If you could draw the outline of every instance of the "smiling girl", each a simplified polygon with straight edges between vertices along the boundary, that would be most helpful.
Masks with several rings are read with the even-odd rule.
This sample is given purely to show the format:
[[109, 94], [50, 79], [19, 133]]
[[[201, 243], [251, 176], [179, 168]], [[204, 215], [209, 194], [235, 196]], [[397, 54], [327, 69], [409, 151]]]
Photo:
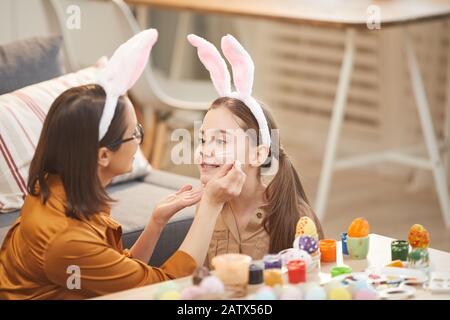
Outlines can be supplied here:
[[214, 101], [205, 116], [200, 131], [200, 142], [196, 152], [196, 160], [199, 165], [201, 183], [207, 184], [214, 175], [224, 164], [239, 160], [246, 178], [240, 194], [226, 202], [217, 220], [205, 263], [209, 267], [212, 258], [217, 255], [227, 253], [241, 253], [249, 255], [254, 259], [261, 259], [266, 253], [275, 253], [292, 246], [294, 240], [296, 224], [300, 217], [307, 216], [314, 220], [318, 230], [319, 237], [323, 239], [323, 232], [319, 221], [310, 206], [298, 174], [283, 148], [278, 146], [278, 141], [269, 133], [278, 131], [272, 116], [251, 95], [253, 80], [253, 62], [248, 54], [235, 38], [229, 35], [222, 38], [222, 51], [232, 67], [236, 92], [231, 92], [230, 78], [226, 64], [215, 47], [205, 40], [194, 35], [188, 35], [188, 41], [197, 48], [200, 60], [210, 72], [213, 83], [221, 97]]

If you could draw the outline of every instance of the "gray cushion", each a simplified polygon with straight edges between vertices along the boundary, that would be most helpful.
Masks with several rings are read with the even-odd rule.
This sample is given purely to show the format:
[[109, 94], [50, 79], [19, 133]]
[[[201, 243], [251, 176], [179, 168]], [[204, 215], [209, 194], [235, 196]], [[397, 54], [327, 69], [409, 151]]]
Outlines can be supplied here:
[[49, 37], [37, 37], [6, 44], [0, 46], [0, 94], [10, 92], [32, 84], [48, 80], [56, 77], [62, 75], [63, 71], [60, 59], [60, 50], [62, 43], [62, 36], [51, 36]]
[[198, 186], [200, 184], [200, 180], [193, 178], [159, 170], [153, 169], [143, 180], [144, 182], [170, 189], [176, 190], [182, 187], [183, 185], [190, 184], [194, 186]]
[[[118, 202], [113, 205], [112, 210], [112, 217], [122, 225], [123, 232], [127, 233], [142, 229], [148, 222], [151, 216], [152, 210], [156, 203], [164, 197], [174, 192], [174, 190], [136, 181], [117, 185], [108, 188], [109, 194]], [[194, 207], [186, 208], [172, 217], [170, 222], [174, 222], [192, 218], [194, 213]]]
[[4, 237], [5, 239], [6, 234], [21, 212], [18, 209], [17, 211], [9, 213], [0, 214], [0, 247], [3, 242]]
[[[131, 248], [150, 219], [152, 210], [155, 205], [159, 200], [175, 191], [174, 189], [170, 189], [151, 184], [139, 182], [128, 182], [130, 183], [116, 185], [109, 188], [110, 195], [118, 201], [112, 208], [112, 217], [122, 225], [123, 233], [123, 244], [125, 248]], [[149, 262], [151, 266], [160, 266], [178, 249], [185, 237], [191, 225], [195, 211], [195, 207], [186, 208], [174, 215], [164, 229], [158, 241], [153, 254]], [[175, 180], [182, 185], [189, 183], [195, 183], [195, 180], [183, 179], [186, 177], [180, 176], [174, 177], [170, 175]], [[173, 188], [178, 189], [178, 186], [171, 184]]]

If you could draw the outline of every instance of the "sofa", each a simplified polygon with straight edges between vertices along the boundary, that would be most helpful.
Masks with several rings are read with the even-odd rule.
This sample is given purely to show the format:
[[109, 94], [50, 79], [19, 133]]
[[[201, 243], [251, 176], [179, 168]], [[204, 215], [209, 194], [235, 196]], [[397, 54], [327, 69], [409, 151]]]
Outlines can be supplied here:
[[[112, 217], [122, 225], [124, 248], [130, 248], [139, 236], [149, 219], [153, 208], [158, 200], [172, 193], [183, 185], [187, 184], [198, 185], [198, 180], [192, 178], [174, 174], [167, 172], [153, 169], [147, 176], [135, 180], [117, 184], [108, 188], [108, 192], [117, 202], [112, 209]], [[185, 236], [192, 222], [194, 211], [194, 207], [184, 209], [175, 215], [169, 222], [164, 229], [149, 263], [153, 266], [159, 266], [179, 247]], [[4, 238], [10, 227], [19, 215], [20, 211], [18, 210], [13, 212], [0, 214], [0, 242], [2, 243]]]
[[[17, 100], [26, 96], [25, 104], [33, 99], [34, 109], [41, 108], [47, 111], [51, 103], [47, 94], [52, 94], [56, 96], [65, 89], [73, 85], [88, 83], [92, 78], [92, 68], [86, 71], [65, 75], [63, 69], [57, 69], [61, 64], [58, 51], [61, 44], [61, 38], [54, 37], [50, 39], [32, 39], [25, 43], [19, 42], [0, 47], [0, 80], [8, 82], [6, 87], [0, 82], [0, 136], [7, 140], [9, 136], [19, 139], [20, 132], [7, 131], [10, 124], [6, 110], [11, 113], [20, 108], [12, 104], [24, 102]], [[135, 177], [131, 176], [108, 187], [108, 193], [117, 201], [112, 207], [112, 217], [122, 225], [124, 248], [130, 248], [136, 240], [148, 222], [153, 208], [160, 199], [174, 192], [185, 184], [198, 185], [200, 181], [196, 179], [150, 168], [144, 157], [140, 154], [141, 161], [145, 161], [146, 166], [142, 172]], [[160, 266], [179, 246], [183, 240], [192, 222], [195, 208], [191, 206], [174, 215], [164, 229], [149, 263], [154, 266]], [[8, 160], [4, 154], [0, 153], [0, 186], [0, 209], [3, 201], [13, 199], [11, 210], [0, 210], [0, 243], [20, 213], [20, 204], [23, 199], [23, 193], [9, 189], [7, 168], [5, 164]], [[33, 148], [28, 148], [16, 153], [25, 153], [26, 157], [16, 155], [17, 169], [13, 174], [20, 175], [25, 182]], [[34, 132], [34, 144], [38, 138], [40, 127], [36, 125], [36, 121], [32, 119], [30, 124], [20, 124], [21, 127]], [[32, 112], [24, 107], [29, 114], [15, 116], [15, 120], [33, 116]], [[13, 152], [20, 149], [20, 145], [11, 143], [9, 147]], [[45, 87], [45, 96], [38, 92]], [[31, 54], [31, 57], [24, 57], [23, 54]], [[44, 111], [40, 117], [45, 118]], [[25, 88], [20, 88], [21, 82]], [[7, 193], [13, 195], [8, 198]], [[52, 85], [51, 90], [47, 87]], [[3, 62], [1, 59], [7, 57]], [[33, 94], [37, 96], [30, 98]]]

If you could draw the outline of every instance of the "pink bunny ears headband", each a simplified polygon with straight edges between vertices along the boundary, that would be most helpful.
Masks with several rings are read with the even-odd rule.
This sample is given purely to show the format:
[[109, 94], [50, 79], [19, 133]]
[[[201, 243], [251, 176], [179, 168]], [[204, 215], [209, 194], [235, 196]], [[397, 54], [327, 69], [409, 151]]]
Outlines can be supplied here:
[[197, 48], [198, 55], [200, 60], [209, 72], [214, 86], [216, 90], [221, 97], [226, 97], [237, 98], [247, 105], [257, 120], [261, 134], [262, 144], [270, 147], [271, 140], [266, 118], [260, 105], [251, 95], [252, 91], [254, 75], [254, 64], [249, 54], [233, 36], [229, 35], [222, 37], [221, 42], [222, 51], [232, 68], [234, 84], [236, 89], [235, 93], [231, 91], [231, 81], [229, 72], [226, 63], [215, 46], [206, 40], [191, 33], [187, 38], [190, 43]]
[[99, 141], [104, 137], [107, 132], [113, 118], [119, 97], [123, 95], [136, 83], [143, 71], [149, 59], [150, 52], [158, 37], [158, 33], [156, 29], [148, 29], [137, 34], [121, 45], [114, 53], [104, 68], [100, 70], [97, 76], [96, 83], [104, 88], [106, 95], [106, 100], [99, 126]]

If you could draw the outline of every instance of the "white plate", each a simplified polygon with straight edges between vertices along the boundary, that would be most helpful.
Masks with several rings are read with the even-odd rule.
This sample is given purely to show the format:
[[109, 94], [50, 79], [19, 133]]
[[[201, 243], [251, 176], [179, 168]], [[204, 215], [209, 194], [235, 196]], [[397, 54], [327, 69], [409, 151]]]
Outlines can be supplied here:
[[368, 273], [382, 276], [386, 276], [392, 280], [398, 279], [402, 279], [404, 284], [422, 284], [428, 280], [428, 276], [422, 270], [403, 268], [387, 267], [369, 270], [367, 270]]
[[396, 300], [407, 299], [411, 297], [416, 293], [416, 289], [413, 287], [405, 285], [402, 285], [396, 288], [390, 288], [382, 290], [379, 291], [380, 298], [389, 300], [394, 299]]
[[450, 293], [450, 272], [432, 272], [430, 276], [430, 281], [427, 286], [427, 290], [428, 289], [433, 293]]

